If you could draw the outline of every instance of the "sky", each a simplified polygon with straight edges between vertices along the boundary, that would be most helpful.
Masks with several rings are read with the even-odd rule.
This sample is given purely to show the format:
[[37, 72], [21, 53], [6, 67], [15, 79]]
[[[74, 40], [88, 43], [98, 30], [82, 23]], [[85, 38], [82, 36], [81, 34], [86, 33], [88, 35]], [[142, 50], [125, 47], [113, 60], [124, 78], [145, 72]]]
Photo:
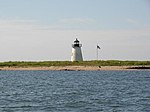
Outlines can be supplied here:
[[150, 0], [0, 0], [0, 61], [51, 61], [69, 61], [71, 58], [71, 46], [76, 37], [79, 39], [81, 44], [83, 45], [82, 50], [84, 60], [96, 60], [96, 45], [98, 44], [101, 48], [99, 51], [99, 60], [150, 60]]

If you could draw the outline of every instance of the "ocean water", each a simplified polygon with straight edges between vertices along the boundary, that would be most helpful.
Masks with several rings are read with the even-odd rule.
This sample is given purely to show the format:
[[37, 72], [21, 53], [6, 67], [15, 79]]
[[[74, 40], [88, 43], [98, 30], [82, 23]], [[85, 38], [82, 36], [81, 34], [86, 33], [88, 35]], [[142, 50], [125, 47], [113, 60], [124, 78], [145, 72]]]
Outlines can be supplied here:
[[150, 71], [0, 71], [0, 112], [150, 112]]

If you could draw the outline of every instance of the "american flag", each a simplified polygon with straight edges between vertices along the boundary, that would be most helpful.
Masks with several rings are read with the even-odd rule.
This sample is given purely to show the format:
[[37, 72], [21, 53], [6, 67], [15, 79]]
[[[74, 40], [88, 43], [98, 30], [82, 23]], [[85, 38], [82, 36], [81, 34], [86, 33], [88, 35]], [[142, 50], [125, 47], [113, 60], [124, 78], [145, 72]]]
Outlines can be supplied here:
[[97, 45], [97, 49], [101, 49], [99, 45]]

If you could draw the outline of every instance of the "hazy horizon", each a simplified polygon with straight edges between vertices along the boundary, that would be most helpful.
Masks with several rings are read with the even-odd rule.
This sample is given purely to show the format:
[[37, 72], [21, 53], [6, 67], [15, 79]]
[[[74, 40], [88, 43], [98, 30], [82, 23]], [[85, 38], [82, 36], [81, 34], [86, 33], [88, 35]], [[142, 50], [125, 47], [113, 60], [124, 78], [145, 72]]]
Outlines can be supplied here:
[[84, 60], [96, 60], [96, 46], [98, 43], [101, 48], [99, 51], [99, 59], [102, 60], [150, 60], [150, 4], [149, 0], [138, 0], [134, 1], [128, 0], [86, 0], [42, 0], [0, 0], [0, 54], [0, 62], [9, 61], [70, 61], [71, 57], [71, 46], [76, 37], [78, 38], [83, 46], [82, 51]]

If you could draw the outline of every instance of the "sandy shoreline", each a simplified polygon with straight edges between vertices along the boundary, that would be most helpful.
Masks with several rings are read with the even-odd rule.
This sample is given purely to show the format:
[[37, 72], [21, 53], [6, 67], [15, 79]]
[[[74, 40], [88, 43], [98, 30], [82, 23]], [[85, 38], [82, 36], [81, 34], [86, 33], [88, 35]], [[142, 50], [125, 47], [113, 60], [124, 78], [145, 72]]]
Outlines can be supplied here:
[[136, 69], [128, 69], [135, 66], [101, 66], [103, 67], [95, 66], [52, 66], [50, 67], [1, 67], [0, 70], [50, 70], [65, 71], [83, 71], [81, 70], [86, 71], [91, 71], [106, 70], [138, 70]]

